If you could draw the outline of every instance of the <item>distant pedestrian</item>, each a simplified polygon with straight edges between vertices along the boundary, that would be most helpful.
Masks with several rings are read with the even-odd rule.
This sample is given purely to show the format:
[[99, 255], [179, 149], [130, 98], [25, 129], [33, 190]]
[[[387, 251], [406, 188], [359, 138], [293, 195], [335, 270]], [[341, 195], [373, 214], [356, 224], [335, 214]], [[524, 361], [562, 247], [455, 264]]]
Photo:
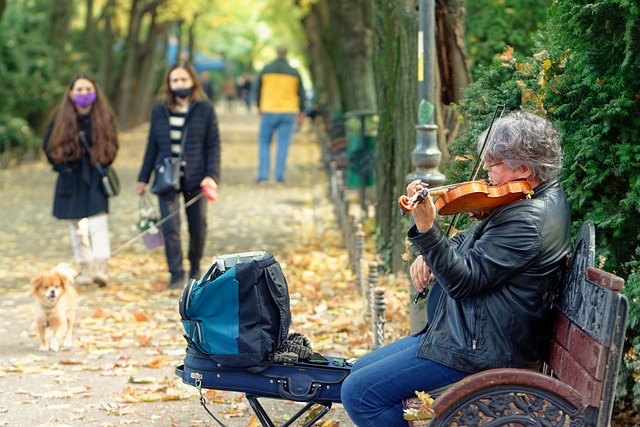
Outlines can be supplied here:
[[259, 113], [262, 117], [259, 132], [259, 165], [256, 183], [263, 185], [267, 183], [270, 173], [270, 148], [273, 134], [277, 132], [277, 150], [274, 174], [277, 183], [283, 183], [285, 178], [285, 170], [288, 151], [295, 123], [301, 123], [304, 117], [304, 108], [305, 94], [301, 77], [297, 70], [290, 66], [286, 58], [288, 51], [287, 47], [280, 44], [277, 48], [277, 59], [265, 66], [256, 79], [256, 96]]
[[251, 98], [252, 91], [251, 93], [252, 85], [252, 76], [248, 73], [243, 73], [243, 82], [240, 88], [240, 97], [243, 101], [248, 112], [251, 112], [251, 102], [252, 96]]
[[210, 101], [214, 103], [215, 97], [215, 93], [213, 83], [211, 79], [210, 73], [207, 71], [202, 71], [200, 74], [200, 79], [202, 86], [202, 88], [205, 93]]
[[[109, 166], [115, 159], [118, 148], [116, 117], [107, 99], [92, 77], [86, 74], [77, 74], [70, 83], [61, 102], [56, 108], [43, 140], [43, 148], [48, 160], [58, 174], [55, 190], [53, 209], [53, 216], [68, 221], [75, 260], [80, 266], [80, 274], [76, 279], [77, 285], [86, 286], [92, 281], [101, 286], [106, 286], [108, 279], [108, 261], [111, 256], [108, 221], [109, 203], [101, 185], [101, 176], [95, 166], [98, 162], [103, 167]], [[84, 132], [91, 150], [88, 154], [80, 138], [80, 132]]]
[[222, 92], [226, 100], [227, 113], [233, 110], [233, 105], [236, 95], [236, 89], [235, 84], [231, 76], [227, 76], [222, 88]]
[[[180, 235], [180, 215], [176, 214], [180, 207], [179, 196], [182, 192], [185, 204], [197, 199], [185, 209], [189, 233], [188, 257], [190, 264], [189, 278], [200, 278], [200, 262], [203, 255], [207, 228], [206, 215], [207, 206], [206, 199], [202, 197], [196, 199], [205, 189], [216, 193], [220, 175], [220, 143], [218, 125], [213, 103], [209, 102], [191, 65], [184, 63], [172, 65], [164, 79], [163, 88], [163, 100], [155, 104], [151, 113], [149, 134], [146, 150], [138, 178], [137, 193], [142, 195], [155, 167], [163, 162], [165, 157], [182, 155], [183, 161], [179, 190], [172, 190], [158, 196], [162, 218], [174, 215], [161, 225], [165, 242], [165, 253], [170, 274], [169, 289], [176, 289], [185, 286], [185, 272], [183, 266], [183, 256]], [[181, 142], [184, 137], [184, 149]]]

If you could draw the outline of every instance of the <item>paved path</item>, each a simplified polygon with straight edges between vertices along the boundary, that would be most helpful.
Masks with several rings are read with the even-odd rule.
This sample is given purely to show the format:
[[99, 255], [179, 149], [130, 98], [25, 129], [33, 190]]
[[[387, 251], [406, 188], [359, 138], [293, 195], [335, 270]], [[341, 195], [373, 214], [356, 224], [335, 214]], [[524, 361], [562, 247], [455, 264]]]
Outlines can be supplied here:
[[[50, 215], [55, 176], [45, 161], [0, 171], [0, 338], [0, 426], [107, 426], [126, 425], [179, 427], [216, 425], [201, 408], [193, 388], [182, 385], [172, 372], [184, 355], [184, 345], [177, 307], [178, 294], [161, 290], [169, 278], [161, 249], [147, 250], [140, 239], [122, 248], [137, 232], [138, 204], [135, 183], [146, 140], [146, 126], [122, 134], [120, 152], [115, 164], [122, 180], [122, 193], [111, 202], [110, 223], [114, 256], [110, 261], [111, 282], [105, 290], [92, 287], [81, 289], [78, 329], [73, 350], [56, 353], [38, 353], [33, 328], [34, 305], [29, 294], [31, 277], [61, 262], [73, 262], [66, 225]], [[254, 114], [220, 115], [222, 142], [222, 181], [219, 200], [208, 206], [209, 235], [204, 256], [254, 250], [267, 250], [276, 254], [294, 251], [296, 247], [312, 246], [322, 251], [324, 239], [333, 226], [332, 208], [326, 198], [327, 186], [320, 159], [320, 149], [312, 134], [298, 133], [291, 148], [286, 186], [253, 187], [257, 164], [257, 118]], [[248, 406], [238, 393], [213, 393], [207, 396], [228, 427], [256, 425]], [[267, 406], [283, 419], [293, 414], [298, 404], [271, 401]], [[327, 415], [344, 427], [353, 426], [339, 404]]]

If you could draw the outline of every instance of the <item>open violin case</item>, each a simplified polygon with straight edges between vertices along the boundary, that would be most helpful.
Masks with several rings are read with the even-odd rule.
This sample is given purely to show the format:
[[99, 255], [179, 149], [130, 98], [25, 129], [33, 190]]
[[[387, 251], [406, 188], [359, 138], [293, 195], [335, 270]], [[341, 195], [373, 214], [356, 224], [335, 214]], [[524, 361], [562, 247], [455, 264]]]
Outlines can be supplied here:
[[[175, 369], [176, 375], [182, 379], [184, 383], [194, 386], [202, 393], [201, 389], [225, 390], [245, 393], [249, 403], [264, 427], [274, 427], [272, 420], [259, 402], [257, 398], [273, 398], [308, 403], [282, 426], [289, 426], [317, 404], [324, 408], [304, 425], [311, 426], [329, 411], [333, 403], [341, 403], [341, 384], [351, 371], [350, 359], [331, 357], [323, 357], [311, 358], [314, 362], [302, 360], [294, 363], [273, 363], [259, 372], [250, 372], [244, 369], [223, 368], [208, 356], [200, 353], [188, 346], [184, 363]], [[204, 406], [208, 413], [213, 417], [208, 408]], [[205, 404], [201, 396], [201, 404]]]

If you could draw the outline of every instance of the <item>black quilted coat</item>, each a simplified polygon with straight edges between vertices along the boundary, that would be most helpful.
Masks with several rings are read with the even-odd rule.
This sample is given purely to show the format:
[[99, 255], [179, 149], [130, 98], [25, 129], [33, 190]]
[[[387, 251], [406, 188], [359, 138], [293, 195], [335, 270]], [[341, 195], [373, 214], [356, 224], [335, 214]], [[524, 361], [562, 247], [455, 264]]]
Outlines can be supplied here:
[[[217, 120], [214, 110], [210, 102], [204, 101], [193, 101], [186, 118], [186, 123], [188, 127], [183, 159], [187, 162], [184, 168], [184, 187], [181, 191], [192, 191], [200, 187], [200, 183], [205, 176], [209, 176], [219, 183], [220, 175], [220, 141]], [[148, 183], [155, 166], [165, 158], [171, 156], [171, 147], [169, 117], [169, 107], [161, 102], [154, 105], [152, 111], [148, 141], [142, 166], [139, 173], [138, 181]]]

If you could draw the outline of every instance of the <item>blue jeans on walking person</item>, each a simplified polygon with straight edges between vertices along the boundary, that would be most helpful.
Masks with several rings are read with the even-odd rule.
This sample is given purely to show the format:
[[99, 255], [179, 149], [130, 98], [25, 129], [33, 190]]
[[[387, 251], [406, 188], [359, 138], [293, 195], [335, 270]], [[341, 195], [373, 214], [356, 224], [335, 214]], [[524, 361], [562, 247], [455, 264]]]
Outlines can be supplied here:
[[277, 148], [274, 175], [277, 182], [284, 182], [285, 169], [289, 146], [292, 135], [295, 122], [296, 114], [292, 113], [262, 113], [262, 117], [259, 132], [259, 165], [257, 182], [268, 181], [270, 173], [270, 148], [273, 134], [277, 132]]
[[344, 381], [341, 390], [342, 404], [353, 422], [359, 427], [390, 427], [399, 426], [406, 427], [407, 423], [403, 418], [402, 400], [415, 396], [415, 391], [429, 391], [458, 381], [469, 374], [445, 366], [427, 359], [416, 357], [422, 336], [408, 336], [363, 356], [354, 365], [351, 372]]

